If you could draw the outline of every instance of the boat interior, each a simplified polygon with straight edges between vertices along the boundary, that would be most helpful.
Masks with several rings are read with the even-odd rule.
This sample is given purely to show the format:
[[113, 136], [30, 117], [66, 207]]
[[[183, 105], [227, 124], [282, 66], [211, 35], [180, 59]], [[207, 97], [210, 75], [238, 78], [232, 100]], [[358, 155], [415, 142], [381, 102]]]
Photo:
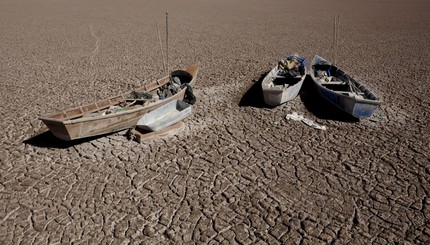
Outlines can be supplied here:
[[291, 77], [279, 76], [275, 76], [273, 82], [274, 87], [279, 86], [287, 87], [292, 86], [296, 84], [301, 81], [302, 77], [302, 76]]
[[355, 97], [363, 97], [363, 93], [360, 89], [356, 88], [354, 83], [351, 81], [350, 77], [346, 75], [343, 71], [334, 66], [325, 64], [323, 65], [314, 65], [313, 68], [314, 76], [321, 85], [328, 89], [348, 96]]

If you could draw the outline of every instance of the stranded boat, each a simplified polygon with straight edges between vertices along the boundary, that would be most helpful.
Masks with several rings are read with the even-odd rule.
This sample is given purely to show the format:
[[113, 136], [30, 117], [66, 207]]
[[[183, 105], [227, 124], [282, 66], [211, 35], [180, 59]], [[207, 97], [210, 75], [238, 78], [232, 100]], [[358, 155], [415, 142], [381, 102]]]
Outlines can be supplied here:
[[[112, 133], [133, 127], [143, 115], [177, 99], [183, 99], [188, 87], [195, 85], [198, 72], [198, 65], [194, 64], [183, 70], [178, 70], [173, 72], [168, 76], [164, 77], [157, 81], [145, 85], [132, 91], [127, 92], [119, 95], [82, 106], [66, 110], [47, 116], [43, 116], [39, 117], [57, 138], [68, 141], [88, 137]], [[166, 90], [173, 80], [178, 81], [184, 86], [178, 86], [176, 93], [172, 94], [160, 93], [162, 89]], [[148, 98], [130, 98], [130, 94], [145, 94]]]
[[183, 101], [179, 100], [175, 100], [168, 103], [160, 107], [155, 110], [145, 114], [141, 119], [137, 122], [136, 127], [148, 131], [159, 131], [176, 123], [182, 120], [188, 116], [192, 113], [192, 109], [191, 105]]
[[297, 55], [292, 55], [286, 57], [279, 62], [266, 76], [262, 81], [262, 85], [263, 95], [265, 103], [271, 106], [276, 106], [286, 102], [295, 98], [298, 94], [302, 86], [306, 76], [305, 65], [305, 59]]
[[318, 91], [322, 96], [325, 99], [343, 111], [357, 118], [366, 118], [371, 116], [381, 103], [378, 98], [363, 85], [356, 81], [343, 71], [323, 58], [317, 55], [314, 56], [312, 63], [311, 77], [315, 84]]

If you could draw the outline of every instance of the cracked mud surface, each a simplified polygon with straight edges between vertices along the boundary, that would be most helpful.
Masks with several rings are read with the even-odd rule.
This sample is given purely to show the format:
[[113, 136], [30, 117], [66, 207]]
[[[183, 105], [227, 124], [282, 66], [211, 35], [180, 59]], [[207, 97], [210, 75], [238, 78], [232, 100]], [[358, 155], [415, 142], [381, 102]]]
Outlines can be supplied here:
[[[430, 239], [429, 162], [430, 62], [428, 2], [420, 1], [331, 1], [321, 4], [317, 1], [196, 1], [90, 1], [44, 1], [21, 3], [9, 0], [1, 0], [0, 5], [0, 89], [1, 93], [0, 174], [0, 224], [1, 244], [155, 244], [159, 243], [248, 244], [371, 244], [428, 244]], [[151, 81], [163, 75], [156, 25], [157, 20], [164, 40], [165, 10], [169, 11], [169, 67], [178, 69], [196, 62], [200, 64], [200, 72], [194, 90], [198, 100], [183, 129], [169, 136], [139, 144], [129, 140], [121, 133], [69, 143], [55, 139], [36, 117], [126, 91], [130, 85]], [[262, 76], [272, 68], [282, 56], [295, 52], [302, 54], [309, 63], [315, 53], [331, 60], [333, 20], [338, 13], [340, 17], [340, 41], [337, 64], [381, 98], [383, 103], [375, 118], [357, 121], [340, 114], [317, 96], [307, 80], [299, 97], [288, 103], [274, 108], [265, 108], [258, 86]], [[329, 128], [320, 132], [299, 122], [285, 121], [285, 115], [295, 111]]]

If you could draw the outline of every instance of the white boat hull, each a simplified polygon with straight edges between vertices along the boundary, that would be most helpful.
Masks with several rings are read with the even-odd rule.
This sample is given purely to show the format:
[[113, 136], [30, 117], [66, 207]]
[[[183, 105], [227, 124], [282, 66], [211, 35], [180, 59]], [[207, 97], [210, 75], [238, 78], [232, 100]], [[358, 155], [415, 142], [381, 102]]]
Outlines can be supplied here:
[[192, 112], [192, 106], [182, 101], [178, 100], [174, 100], [158, 108], [157, 109], [146, 114], [141, 118], [139, 120], [136, 125], [139, 128], [148, 131], [159, 131], [176, 123], [180, 121], [189, 116]]
[[281, 78], [276, 75], [278, 71], [277, 67], [274, 67], [266, 76], [263, 80], [262, 85], [263, 95], [265, 103], [270, 106], [276, 106], [282, 104], [295, 98], [299, 93], [305, 79], [306, 75], [301, 76], [300, 80], [296, 83], [292, 85], [285, 84], [283, 85], [275, 85], [274, 81]]

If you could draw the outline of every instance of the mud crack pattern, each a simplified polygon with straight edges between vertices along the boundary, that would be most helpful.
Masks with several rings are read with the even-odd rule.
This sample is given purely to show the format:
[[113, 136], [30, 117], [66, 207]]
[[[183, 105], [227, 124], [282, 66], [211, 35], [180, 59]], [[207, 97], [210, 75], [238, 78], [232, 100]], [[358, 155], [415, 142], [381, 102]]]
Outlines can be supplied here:
[[[427, 68], [430, 63], [428, 3], [423, 1], [353, 2], [346, 3], [328, 2], [321, 6], [315, 1], [207, 1], [165, 2], [137, 1], [91, 1], [23, 3], [5, 0], [0, 2], [0, 89], [1, 93], [0, 162], [0, 244], [374, 244], [428, 244], [430, 239], [429, 163], [430, 73]], [[128, 90], [130, 86], [154, 80], [164, 73], [159, 51], [156, 22], [163, 23], [165, 10], [169, 10], [169, 67], [181, 68], [197, 62], [201, 67], [194, 91], [197, 97], [193, 115], [185, 120], [185, 127], [169, 136], [140, 144], [128, 140], [122, 133], [69, 143], [54, 138], [36, 117], [40, 115], [83, 104]], [[380, 97], [383, 103], [373, 118], [359, 121], [343, 116], [319, 99], [307, 78], [299, 97], [288, 103], [274, 108], [264, 107], [259, 87], [262, 77], [285, 55], [296, 52], [310, 60], [315, 53], [330, 59], [333, 18], [340, 13], [340, 43], [337, 56], [338, 64]], [[286, 114], [296, 112], [329, 128], [320, 132], [299, 122], [284, 120]], [[288, 10], [293, 4], [298, 11]]]

